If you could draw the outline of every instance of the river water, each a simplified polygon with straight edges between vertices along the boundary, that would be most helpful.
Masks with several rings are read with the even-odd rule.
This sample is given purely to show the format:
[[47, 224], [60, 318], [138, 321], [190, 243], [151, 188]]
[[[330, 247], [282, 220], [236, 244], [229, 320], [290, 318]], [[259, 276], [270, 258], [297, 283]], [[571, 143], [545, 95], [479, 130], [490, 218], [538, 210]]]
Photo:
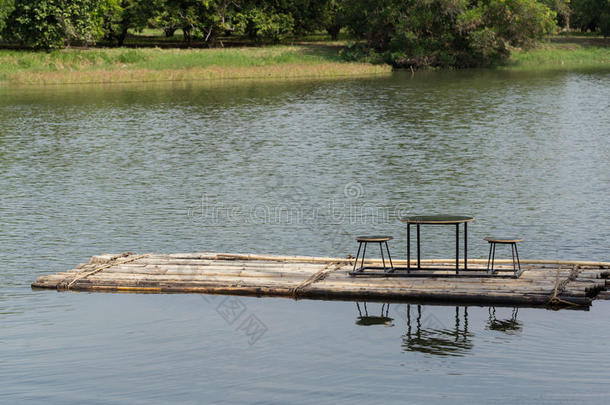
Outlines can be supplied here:
[[[610, 261], [610, 72], [519, 73], [471, 70], [455, 72], [397, 73], [384, 77], [323, 81], [247, 82], [0, 88], [0, 403], [313, 403], [569, 403], [601, 403], [610, 393], [609, 301], [596, 301], [590, 311], [441, 306], [175, 295], [62, 293], [32, 290], [29, 284], [39, 276], [69, 269], [99, 253], [202, 251], [346, 256], [355, 252], [354, 234], [387, 232], [396, 238], [390, 245], [394, 257], [405, 257], [406, 229], [397, 219], [408, 214], [467, 213], [477, 218], [469, 228], [469, 257], [487, 258], [486, 235], [521, 236], [520, 257]], [[454, 238], [448, 229], [429, 227], [423, 235], [423, 257], [452, 257]], [[255, 332], [245, 326], [253, 319], [258, 326]]]

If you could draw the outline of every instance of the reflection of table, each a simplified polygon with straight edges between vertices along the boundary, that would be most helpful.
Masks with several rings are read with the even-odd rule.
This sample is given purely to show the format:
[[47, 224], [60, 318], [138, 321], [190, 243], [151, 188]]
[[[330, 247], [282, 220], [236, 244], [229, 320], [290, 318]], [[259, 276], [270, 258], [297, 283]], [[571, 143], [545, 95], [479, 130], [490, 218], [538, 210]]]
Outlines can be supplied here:
[[442, 215], [434, 215], [430, 216], [411, 216], [400, 220], [407, 224], [407, 269], [411, 271], [410, 254], [410, 228], [411, 224], [416, 224], [417, 240], [417, 270], [421, 269], [420, 256], [420, 225], [455, 225], [456, 229], [456, 273], [459, 272], [459, 225], [464, 224], [464, 270], [467, 270], [467, 223], [474, 221], [474, 217], [466, 216]]

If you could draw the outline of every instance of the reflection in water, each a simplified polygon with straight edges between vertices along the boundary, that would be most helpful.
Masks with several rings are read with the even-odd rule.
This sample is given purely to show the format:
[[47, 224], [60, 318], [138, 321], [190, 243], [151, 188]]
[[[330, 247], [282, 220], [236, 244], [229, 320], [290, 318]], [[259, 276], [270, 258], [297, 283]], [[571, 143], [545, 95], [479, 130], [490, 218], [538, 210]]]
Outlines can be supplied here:
[[456, 307], [454, 322], [455, 324], [454, 328], [446, 328], [443, 323], [434, 314], [429, 314], [422, 319], [422, 310], [421, 305], [417, 305], [417, 310], [415, 314], [415, 328], [412, 323], [411, 305], [407, 304], [406, 313], [407, 331], [402, 337], [402, 347], [404, 351], [415, 351], [430, 354], [444, 356], [459, 356], [463, 355], [473, 347], [472, 339], [473, 334], [468, 331], [468, 307], [463, 307], [463, 320], [460, 316], [460, 307]]
[[393, 318], [388, 317], [390, 304], [388, 303], [382, 304], [381, 309], [381, 314], [378, 316], [373, 315], [369, 315], [366, 301], [363, 304], [363, 312], [358, 302], [356, 302], [357, 310], [358, 308], [359, 315], [356, 322], [357, 325], [365, 326], [378, 325], [383, 325], [387, 327], [394, 327]]
[[[406, 322], [406, 331], [402, 336], [402, 351], [419, 352], [442, 356], [463, 356], [474, 347], [473, 340], [474, 334], [469, 331], [469, 318], [468, 307], [455, 306], [455, 314], [449, 321], [454, 325], [450, 326], [448, 320], [440, 318], [435, 315], [438, 311], [427, 310], [421, 305], [412, 306], [408, 304], [397, 307], [401, 318]], [[522, 323], [517, 320], [518, 308], [513, 308], [509, 319], [497, 319], [495, 307], [488, 307], [489, 316], [485, 324], [485, 329], [492, 331], [505, 333], [509, 335], [519, 334], [523, 328]], [[358, 314], [355, 324], [363, 326], [382, 325], [390, 327], [394, 326], [394, 319], [389, 314], [390, 303], [381, 304], [380, 315], [370, 315], [366, 302], [356, 303]]]
[[496, 308], [491, 306], [488, 310], [489, 314], [489, 319], [487, 323], [486, 329], [495, 331], [499, 331], [504, 332], [508, 334], [516, 334], [520, 333], [522, 329], [522, 325], [517, 319], [518, 312], [518, 308], [513, 308], [511, 318], [503, 320], [502, 319], [498, 320], [496, 317]]

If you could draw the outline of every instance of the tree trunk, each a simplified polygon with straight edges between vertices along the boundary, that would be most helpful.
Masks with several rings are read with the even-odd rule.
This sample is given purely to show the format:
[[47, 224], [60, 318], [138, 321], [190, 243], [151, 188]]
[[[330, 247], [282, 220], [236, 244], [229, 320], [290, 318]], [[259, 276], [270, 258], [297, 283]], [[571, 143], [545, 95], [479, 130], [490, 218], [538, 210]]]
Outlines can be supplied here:
[[127, 26], [124, 26], [117, 38], [117, 42], [119, 47], [122, 47], [126, 38], [128, 30]]
[[183, 28], [183, 33], [184, 41], [188, 44], [190, 44], [192, 40], [191, 30], [190, 26], [189, 28]]
[[338, 38], [339, 33], [342, 27], [340, 26], [342, 25], [332, 25], [326, 28], [327, 32], [331, 37], [332, 40], [337, 40]]

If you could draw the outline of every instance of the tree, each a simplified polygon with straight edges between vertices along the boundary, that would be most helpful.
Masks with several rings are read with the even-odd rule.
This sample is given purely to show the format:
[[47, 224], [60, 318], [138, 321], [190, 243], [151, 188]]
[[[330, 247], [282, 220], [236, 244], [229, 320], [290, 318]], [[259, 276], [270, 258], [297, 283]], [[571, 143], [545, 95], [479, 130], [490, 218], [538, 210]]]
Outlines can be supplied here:
[[14, 0], [0, 0], [0, 38], [2, 38], [1, 34], [4, 28], [6, 19], [7, 19], [14, 9]]
[[151, 21], [153, 25], [163, 29], [167, 36], [171, 36], [176, 29], [180, 28], [183, 32], [185, 42], [190, 43], [194, 36], [199, 36], [203, 38], [205, 42], [214, 43], [215, 39], [222, 33], [231, 32], [235, 30], [235, 22], [236, 10], [241, 4], [236, 0], [162, 0], [160, 7]]
[[294, 23], [294, 33], [297, 35], [302, 35], [326, 28], [325, 21], [329, 12], [329, 0], [290, 0], [284, 2], [285, 6], [279, 8], [279, 11], [292, 16]]
[[572, 27], [580, 29], [582, 31], [589, 31], [593, 32], [598, 31], [602, 33], [606, 37], [610, 35], [610, 0], [572, 0], [571, 5], [573, 12], [571, 20]]
[[237, 34], [245, 35], [256, 42], [277, 42], [294, 33], [295, 20], [289, 10], [289, 2], [277, 1], [246, 0], [241, 3], [241, 7], [235, 16]]
[[104, 11], [103, 16], [104, 37], [109, 40], [116, 41], [118, 46], [122, 46], [127, 36], [129, 29], [140, 30], [147, 26], [149, 21], [160, 6], [160, 0], [107, 0], [108, 6]]
[[20, 0], [14, 3], [14, 8], [6, 20], [3, 33], [3, 37], [26, 46], [39, 49], [47, 49], [59, 48], [76, 41], [87, 44], [95, 43], [102, 36], [102, 27], [101, 8], [107, 1], [85, 0], [64, 1], [56, 0]]
[[329, 35], [330, 35], [332, 40], [337, 40], [339, 34], [341, 30], [345, 25], [344, 17], [345, 11], [343, 7], [343, 0], [328, 0], [326, 3], [326, 11], [324, 21], [324, 27]]
[[498, 36], [513, 46], [527, 46], [534, 42], [555, 31], [556, 27], [555, 19], [557, 14], [551, 10], [545, 5], [535, 0], [489, 0], [484, 9], [484, 21], [492, 27], [498, 32]]
[[541, 0], [542, 3], [557, 14], [557, 26], [568, 29], [570, 25], [570, 17], [571, 13], [570, 4], [570, 0]]
[[481, 0], [477, 2], [466, 0], [345, 0], [346, 25], [353, 34], [365, 40], [369, 48], [382, 55], [385, 60], [399, 67], [428, 66], [445, 66], [466, 67], [488, 64], [508, 56], [510, 46], [527, 46], [544, 35], [554, 31], [556, 14], [547, 7], [535, 0]]

